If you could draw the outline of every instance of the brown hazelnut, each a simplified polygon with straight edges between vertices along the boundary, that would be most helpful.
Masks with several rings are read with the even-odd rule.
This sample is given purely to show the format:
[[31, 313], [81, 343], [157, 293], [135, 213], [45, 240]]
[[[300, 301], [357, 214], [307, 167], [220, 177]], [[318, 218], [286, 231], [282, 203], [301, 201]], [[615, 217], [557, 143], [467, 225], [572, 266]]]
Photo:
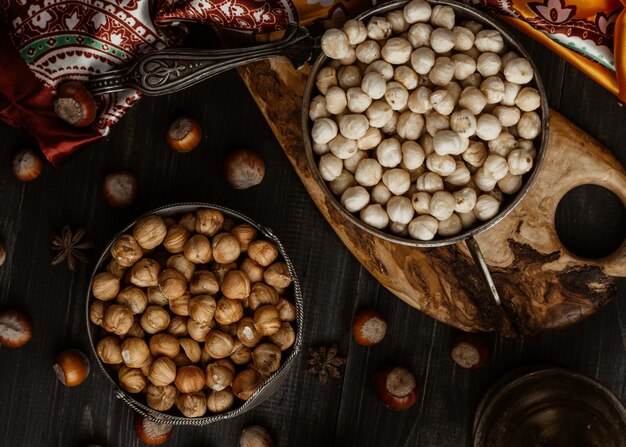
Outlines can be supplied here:
[[174, 405], [178, 393], [176, 389], [173, 385], [159, 386], [148, 384], [146, 388], [147, 391], [146, 396], [147, 402], [150, 407], [158, 411], [167, 411]]
[[144, 444], [155, 445], [161, 444], [167, 441], [171, 434], [173, 429], [173, 425], [155, 422], [140, 415], [137, 415], [135, 419], [135, 431], [138, 437]]
[[164, 356], [173, 359], [180, 353], [180, 347], [179, 340], [170, 334], [163, 333], [159, 333], [152, 336], [149, 341], [150, 353], [156, 357]]
[[249, 244], [248, 252], [248, 256], [259, 264], [264, 267], [268, 266], [274, 262], [278, 256], [278, 251], [276, 247], [273, 243], [266, 240], [257, 240]]
[[16, 310], [8, 310], [0, 312], [0, 346], [2, 345], [13, 348], [21, 347], [30, 341], [32, 334], [32, 327], [30, 321], [23, 313]]
[[132, 286], [128, 286], [119, 293], [116, 298], [116, 302], [129, 308], [133, 314], [137, 315], [142, 313], [145, 309], [147, 305], [147, 297], [144, 292], [140, 289], [136, 287]]
[[183, 275], [186, 281], [190, 281], [192, 278], [196, 268], [195, 264], [187, 259], [183, 254], [176, 254], [168, 258], [166, 265], [168, 268], [172, 268], [176, 270]]
[[130, 267], [142, 258], [143, 254], [143, 250], [139, 245], [132, 235], [124, 234], [119, 237], [112, 245], [110, 251], [112, 257], [123, 267]]
[[261, 386], [263, 382], [263, 377], [260, 372], [254, 369], [247, 369], [238, 373], [233, 380], [232, 387], [233, 392], [239, 399], [246, 400], [252, 396]]
[[176, 254], [182, 252], [185, 243], [189, 237], [189, 232], [183, 225], [175, 224], [168, 228], [167, 233], [163, 241], [163, 247], [170, 253]]
[[147, 294], [148, 304], [153, 305], [161, 306], [162, 307], [168, 305], [169, 301], [167, 297], [163, 294], [158, 286], [147, 287]]
[[219, 324], [228, 325], [239, 321], [243, 316], [244, 311], [240, 300], [234, 300], [223, 297], [217, 301], [214, 317]]
[[90, 304], [89, 313], [89, 317], [91, 322], [99, 327], [101, 325], [104, 317], [104, 313], [107, 306], [104, 302], [99, 300], [95, 300]]
[[224, 220], [223, 214], [217, 210], [206, 208], [201, 208], [196, 211], [195, 232], [209, 236], [213, 236], [222, 228]]
[[206, 372], [206, 386], [211, 389], [219, 391], [229, 387], [232, 383], [235, 372], [235, 367], [228, 359], [221, 359], [207, 365], [205, 372]]
[[283, 351], [289, 348], [294, 344], [296, 336], [295, 332], [292, 327], [288, 322], [282, 322], [279, 331], [274, 334], [270, 336], [271, 341]]
[[297, 313], [294, 304], [288, 300], [284, 298], [280, 298], [276, 306], [277, 311], [278, 309], [280, 319], [283, 321], [293, 322], [296, 318]]
[[216, 390], [210, 390], [207, 394], [207, 409], [211, 412], [217, 414], [222, 413], [228, 410], [233, 406], [235, 397], [233, 393], [231, 388], [227, 388], [218, 391]]
[[249, 279], [251, 283], [255, 283], [263, 280], [263, 274], [264, 268], [255, 261], [250, 258], [246, 258], [242, 262], [239, 267], [241, 271], [245, 272]]
[[106, 270], [107, 272], [111, 273], [120, 279], [123, 278], [126, 272], [126, 268], [121, 266], [115, 259], [110, 259], [110, 260], [107, 265]]
[[88, 358], [83, 352], [77, 349], [68, 349], [57, 354], [53, 368], [57, 377], [65, 386], [72, 387], [82, 384], [87, 378], [90, 372], [90, 367]]
[[176, 270], [171, 268], [167, 268], [160, 273], [158, 278], [159, 280], [159, 287], [164, 296], [170, 300], [182, 297], [187, 288], [187, 283], [183, 275]]
[[138, 393], [144, 390], [147, 384], [147, 381], [140, 369], [131, 368], [125, 365], [123, 365], [118, 371], [118, 379], [121, 386], [124, 390], [130, 393]]
[[170, 319], [170, 323], [167, 329], [167, 332], [176, 337], [184, 337], [188, 335], [187, 324], [187, 318], [183, 316], [176, 315]]
[[190, 365], [179, 368], [176, 375], [175, 384], [179, 391], [183, 393], [192, 393], [202, 391], [205, 386], [205, 376], [202, 369], [194, 365]]
[[169, 305], [170, 311], [177, 315], [182, 316], [189, 316], [189, 303], [191, 295], [188, 290], [179, 298], [169, 300]]
[[150, 368], [155, 359], [152, 355], [149, 355], [148, 359], [146, 361], [140, 368], [144, 376], [148, 377]]
[[165, 330], [169, 325], [170, 321], [170, 317], [167, 311], [160, 307], [156, 306], [148, 306], [141, 317], [140, 322], [143, 329], [149, 334], [153, 334]]
[[192, 318], [187, 319], [187, 329], [190, 337], [198, 342], [204, 342], [208, 334], [211, 329], [210, 325], [207, 323], [201, 323], [196, 321]]
[[481, 334], [469, 333], [458, 331], [452, 336], [451, 349], [451, 356], [455, 363], [460, 366], [467, 369], [475, 369], [479, 368], [487, 363], [489, 359], [489, 348], [485, 338]]
[[280, 329], [281, 321], [278, 315], [278, 312], [274, 306], [270, 305], [264, 305], [257, 309], [254, 314], [254, 325], [259, 333], [264, 336], [270, 336], [276, 333]]
[[175, 120], [169, 127], [166, 134], [167, 144], [174, 150], [181, 153], [186, 153], [194, 149], [200, 142], [202, 138], [202, 131], [198, 122], [192, 118], [183, 116]]
[[191, 233], [196, 231], [196, 218], [195, 214], [191, 213], [187, 213], [180, 218], [179, 223], [181, 225], [189, 232]]
[[248, 427], [243, 430], [240, 438], [239, 447], [272, 447], [273, 443], [272, 439], [268, 431], [264, 428], [258, 425], [254, 425]]
[[379, 312], [369, 309], [360, 312], [355, 318], [353, 325], [353, 335], [356, 342], [363, 346], [371, 346], [382, 341], [386, 333], [387, 325], [383, 316]]
[[241, 342], [244, 346], [252, 348], [256, 346], [260, 342], [263, 337], [257, 330], [254, 325], [254, 321], [249, 317], [244, 317], [238, 322], [237, 329], [237, 337]]
[[232, 152], [226, 159], [223, 168], [225, 179], [232, 188], [241, 190], [246, 189], [259, 184], [263, 180], [265, 173], [265, 166], [261, 157], [254, 152], [246, 149], [242, 149]]
[[179, 410], [187, 417], [201, 417], [205, 414], [207, 409], [206, 402], [206, 398], [203, 392], [197, 392], [196, 393], [184, 394], [180, 394], [176, 400], [176, 404]]
[[246, 274], [240, 270], [230, 270], [225, 276], [220, 286], [221, 291], [224, 296], [231, 299], [245, 299], [250, 293], [251, 288], [250, 281]]
[[411, 407], [416, 401], [417, 394], [415, 377], [410, 371], [402, 367], [386, 367], [374, 375], [374, 379], [377, 393], [379, 397], [386, 406], [395, 410], [402, 410]]
[[136, 315], [135, 320], [135, 321], [131, 327], [126, 335], [130, 337], [144, 338], [145, 334], [145, 332], [141, 326], [139, 322], [139, 320], [137, 316]]
[[264, 374], [270, 374], [275, 371], [280, 367], [281, 356], [281, 352], [280, 348], [272, 343], [262, 343], [255, 347], [252, 353], [252, 359], [254, 368]]
[[133, 174], [125, 171], [113, 173], [105, 177], [102, 188], [102, 193], [105, 199], [111, 206], [119, 208], [126, 207], [132, 205], [137, 194], [138, 186], [137, 180]]
[[43, 169], [43, 163], [41, 157], [36, 152], [31, 149], [25, 149], [16, 153], [13, 159], [12, 168], [14, 176], [19, 180], [25, 182], [31, 181], [37, 178], [41, 173]]
[[245, 365], [251, 361], [251, 348], [246, 347], [239, 341], [236, 346], [235, 351], [231, 354], [230, 359], [234, 364], [239, 365]]
[[165, 386], [174, 382], [176, 375], [176, 367], [173, 361], [166, 357], [159, 357], [154, 360], [150, 366], [148, 375], [148, 379], [155, 385], [160, 386]]
[[220, 233], [214, 236], [211, 242], [212, 244], [213, 259], [218, 263], [227, 264], [236, 261], [239, 257], [241, 253], [240, 245], [238, 239], [230, 233], [224, 232], [225, 233]]
[[213, 262], [211, 265], [211, 270], [215, 276], [219, 284], [221, 284], [225, 277], [228, 272], [232, 270], [237, 269], [237, 265], [235, 262], [224, 264]]
[[179, 352], [179, 353], [176, 357], [172, 359], [177, 368], [190, 365], [192, 363], [184, 352]]
[[94, 297], [103, 301], [108, 301], [114, 299], [120, 291], [120, 281], [116, 276], [108, 272], [101, 272], [93, 278], [91, 286]]
[[198, 295], [193, 297], [189, 301], [189, 315], [196, 321], [206, 323], [210, 323], [213, 319], [216, 309], [216, 302], [214, 298], [209, 295]]
[[266, 283], [271, 286], [278, 288], [285, 288], [289, 286], [292, 282], [292, 278], [287, 265], [283, 262], [275, 262], [265, 269], [263, 276]]
[[208, 238], [201, 234], [195, 234], [186, 241], [183, 248], [184, 256], [190, 261], [196, 264], [206, 264], [212, 260], [212, 249], [211, 244]]
[[155, 260], [148, 258], [143, 258], [133, 265], [131, 271], [130, 282], [139, 287], [149, 287], [158, 285], [158, 276], [162, 267]]
[[232, 336], [217, 330], [211, 330], [206, 337], [204, 349], [211, 358], [215, 359], [219, 359], [227, 357], [232, 354], [235, 345]]
[[133, 324], [134, 322], [133, 314], [131, 310], [125, 306], [114, 304], [108, 307], [105, 312], [102, 324], [104, 329], [117, 335], [125, 335]]
[[164, 221], [162, 217], [157, 215], [150, 215], [145, 217], [144, 217], [137, 221], [133, 228], [133, 236], [137, 242], [143, 249], [150, 250], [155, 248], [162, 243], [167, 233], [167, 229]]
[[122, 341], [121, 348], [121, 353], [124, 364], [132, 368], [140, 368], [146, 361], [150, 355], [150, 350], [144, 340], [136, 337], [129, 337]]
[[196, 363], [200, 362], [202, 350], [198, 342], [190, 338], [182, 338], [179, 340], [180, 346], [187, 357], [192, 363]]
[[97, 110], [96, 103], [92, 94], [83, 84], [77, 81], [71, 80], [62, 83], [58, 86], [55, 97], [53, 101], [53, 106], [55, 114], [64, 121], [76, 127], [85, 127], [90, 125], [95, 119]]
[[255, 227], [249, 224], [245, 223], [243, 224], [239, 224], [233, 227], [230, 231], [231, 234], [236, 237], [239, 242], [240, 248], [242, 252], [246, 252], [248, 250], [249, 244], [257, 238], [257, 231]]
[[214, 274], [207, 270], [199, 270], [193, 274], [190, 282], [189, 287], [190, 292], [194, 295], [212, 295], [216, 294], [219, 290], [219, 284]]
[[98, 356], [103, 363], [112, 365], [121, 364], [123, 361], [121, 353], [121, 341], [118, 337], [114, 336], [108, 336], [99, 341], [96, 346], [96, 351]]
[[276, 290], [272, 287], [266, 284], [261, 282], [257, 282], [252, 285], [250, 293], [248, 297], [248, 305], [252, 310], [256, 310], [263, 305], [276, 305], [279, 300], [279, 296]]

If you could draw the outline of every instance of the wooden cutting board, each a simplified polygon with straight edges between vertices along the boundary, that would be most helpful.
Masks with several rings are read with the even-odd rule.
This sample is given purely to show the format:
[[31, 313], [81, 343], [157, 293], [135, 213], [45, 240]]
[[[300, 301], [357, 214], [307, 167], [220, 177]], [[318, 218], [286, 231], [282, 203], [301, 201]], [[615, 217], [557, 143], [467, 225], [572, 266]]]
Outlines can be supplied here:
[[347, 247], [371, 274], [395, 295], [417, 309], [442, 322], [466, 331], [497, 331], [508, 337], [527, 336], [568, 326], [587, 317], [608, 302], [616, 292], [616, 276], [626, 276], [626, 242], [610, 257], [597, 260], [584, 260], [567, 251], [560, 242], [555, 229], [554, 218], [559, 199], [574, 187], [585, 184], [595, 184], [611, 190], [626, 204], [626, 172], [614, 156], [595, 140], [552, 109], [550, 136], [545, 159], [536, 182], [520, 205], [502, 221], [476, 238], [488, 263], [502, 300], [502, 306], [495, 305], [479, 272], [463, 243], [441, 248], [418, 249], [395, 244], [364, 232], [342, 216], [331, 201], [326, 200], [307, 164], [300, 127], [301, 105], [308, 69], [295, 70], [288, 60], [280, 57], [242, 67], [240, 73], [294, 168], [317, 207]]

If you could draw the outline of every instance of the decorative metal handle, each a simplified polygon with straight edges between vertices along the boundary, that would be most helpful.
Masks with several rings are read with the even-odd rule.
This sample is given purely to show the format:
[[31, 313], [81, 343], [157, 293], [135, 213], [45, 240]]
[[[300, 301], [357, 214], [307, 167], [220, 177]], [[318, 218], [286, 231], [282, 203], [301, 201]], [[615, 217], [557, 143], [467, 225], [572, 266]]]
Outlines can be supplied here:
[[471, 238], [465, 240], [466, 244], [475, 263], [478, 266], [486, 281], [489, 289], [491, 293], [492, 297], [497, 305], [501, 305], [501, 300], [498, 292], [490, 272], [483, 255], [477, 242], [474, 237], [469, 237]]
[[169, 49], [152, 52], [135, 59], [131, 64], [121, 69], [94, 76], [85, 84], [93, 94], [109, 93], [130, 88], [136, 89], [149, 96], [155, 96], [173, 93], [196, 84], [210, 77], [239, 66], [276, 56], [286, 56], [298, 67], [308, 61], [317, 42], [305, 28], [290, 23], [282, 40], [253, 47], [220, 50], [200, 49]]

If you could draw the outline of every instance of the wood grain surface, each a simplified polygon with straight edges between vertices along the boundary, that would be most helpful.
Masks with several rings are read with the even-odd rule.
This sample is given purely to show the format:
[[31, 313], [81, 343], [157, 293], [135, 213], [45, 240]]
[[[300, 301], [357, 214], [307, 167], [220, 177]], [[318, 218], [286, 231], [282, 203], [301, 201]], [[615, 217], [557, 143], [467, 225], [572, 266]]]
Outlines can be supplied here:
[[[343, 380], [333, 380], [323, 387], [307, 373], [304, 355], [294, 367], [282, 389], [259, 407], [237, 419], [202, 428], [178, 428], [165, 446], [235, 447], [242, 428], [253, 423], [263, 424], [272, 432], [277, 447], [416, 446], [458, 447], [471, 445], [471, 420], [480, 396], [493, 380], [518, 365], [540, 362], [566, 366], [601, 381], [621, 399], [626, 400], [626, 281], [619, 279], [617, 298], [591, 317], [564, 330], [527, 339], [509, 339], [493, 334], [487, 336], [493, 357], [484, 369], [469, 372], [455, 366], [449, 356], [450, 328], [407, 305], [381, 286], [345, 247], [314, 205], [240, 78], [233, 71], [173, 96], [142, 99], [112, 131], [111, 135], [56, 169], [47, 166], [40, 178], [29, 184], [20, 183], [9, 174], [12, 156], [19, 148], [32, 144], [22, 132], [0, 124], [0, 237], [8, 248], [7, 262], [0, 268], [0, 309], [19, 308], [31, 317], [35, 334], [28, 346], [15, 350], [0, 346], [0, 446], [21, 447], [45, 446], [80, 447], [94, 442], [109, 447], [141, 446], [133, 431], [133, 414], [124, 403], [114, 398], [106, 378], [94, 368], [88, 380], [78, 388], [66, 389], [56, 379], [51, 367], [55, 353], [68, 346], [88, 350], [84, 316], [84, 302], [88, 279], [99, 250], [125, 223], [155, 207], [174, 202], [200, 200], [230, 206], [269, 226], [283, 242], [300, 276], [305, 298], [304, 346], [337, 342], [341, 353], [348, 358]], [[625, 128], [626, 114], [611, 95], [540, 46], [525, 39], [548, 87], [550, 105], [613, 151], [622, 164], [626, 163]], [[592, 256], [614, 249], [623, 242], [626, 219], [623, 207], [592, 190], [585, 189], [563, 201], [556, 220], [558, 232], [569, 236], [571, 252]], [[420, 393], [417, 405], [404, 412], [390, 412], [377, 401], [372, 384], [372, 374], [385, 363], [404, 364], [416, 374]], [[50, 233], [60, 231], [64, 223], [85, 226], [96, 247], [90, 253], [91, 262], [70, 273], [62, 267], [51, 267]], [[231, 149], [243, 146], [257, 150], [266, 161], [267, 175], [262, 185], [246, 191], [232, 191], [221, 177], [221, 163]], [[141, 191], [133, 209], [112, 210], [100, 195], [103, 176], [118, 169], [132, 170], [138, 177]], [[168, 150], [162, 134], [168, 123], [184, 112], [201, 121], [205, 136], [200, 147], [187, 155]], [[350, 326], [356, 310], [371, 306], [385, 314], [390, 329], [379, 346], [364, 348], [351, 341]]]

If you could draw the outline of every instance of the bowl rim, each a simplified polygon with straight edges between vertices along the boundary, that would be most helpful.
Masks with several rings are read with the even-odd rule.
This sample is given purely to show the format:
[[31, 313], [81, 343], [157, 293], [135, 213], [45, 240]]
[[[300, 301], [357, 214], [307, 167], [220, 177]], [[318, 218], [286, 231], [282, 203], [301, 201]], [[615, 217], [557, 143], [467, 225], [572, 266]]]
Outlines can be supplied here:
[[[202, 426], [238, 416], [255, 407], [273, 394], [284, 379], [291, 366], [302, 350], [304, 321], [304, 304], [300, 284], [292, 262], [288, 256], [283, 245], [271, 229], [239, 212], [223, 206], [204, 202], [178, 202], [172, 204], [161, 206], [139, 216], [112, 237], [102, 251], [91, 274], [86, 294], [85, 319], [91, 354], [95, 357], [98, 367], [111, 384], [116, 397], [122, 400], [136, 412], [146, 418], [159, 423], [175, 425]], [[218, 210], [228, 217], [234, 218], [254, 226], [263, 236], [275, 243], [292, 277], [293, 300], [296, 308], [296, 337], [289, 356], [282, 363], [279, 369], [272, 373], [254, 393], [237, 408], [223, 413], [195, 418], [173, 415], [155, 410], [140, 402], [120, 387], [115, 379], [109, 372], [97, 354], [96, 349], [97, 340], [95, 332], [99, 327], [92, 323], [89, 317], [90, 304], [94, 299], [91, 293], [91, 284], [96, 274], [100, 273], [110, 258], [110, 249], [114, 242], [122, 235], [128, 232], [140, 219], [155, 214], [165, 217], [169, 215], [179, 214], [196, 211], [201, 208], [208, 208]]]
[[[301, 113], [301, 127], [306, 157], [310, 171], [324, 195], [339, 212], [345, 218], [360, 229], [384, 240], [406, 246], [425, 248], [439, 247], [455, 244], [471, 238], [495, 226], [515, 209], [527, 194], [538, 175], [546, 153], [550, 126], [549, 108], [546, 91], [534, 60], [513, 34], [496, 18], [471, 6], [452, 0], [426, 0], [429, 4], [449, 6], [465, 20], [473, 20], [499, 31], [509, 49], [516, 52], [529, 61], [534, 73], [533, 81], [540, 96], [541, 135], [536, 138], [541, 138], [530, 174], [520, 189], [513, 195], [507, 195], [513, 198], [495, 217], [476, 226], [470, 228], [452, 237], [438, 238], [428, 241], [423, 241], [399, 236], [372, 227], [347, 210], [330, 190], [326, 181], [321, 178], [312, 148], [310, 130], [309, 107], [315, 88], [316, 75], [329, 59], [322, 53], [318, 56], [309, 73], [304, 92]], [[411, 0], [393, 0], [370, 9], [354, 18], [363, 21], [382, 13], [386, 13], [404, 7]]]

